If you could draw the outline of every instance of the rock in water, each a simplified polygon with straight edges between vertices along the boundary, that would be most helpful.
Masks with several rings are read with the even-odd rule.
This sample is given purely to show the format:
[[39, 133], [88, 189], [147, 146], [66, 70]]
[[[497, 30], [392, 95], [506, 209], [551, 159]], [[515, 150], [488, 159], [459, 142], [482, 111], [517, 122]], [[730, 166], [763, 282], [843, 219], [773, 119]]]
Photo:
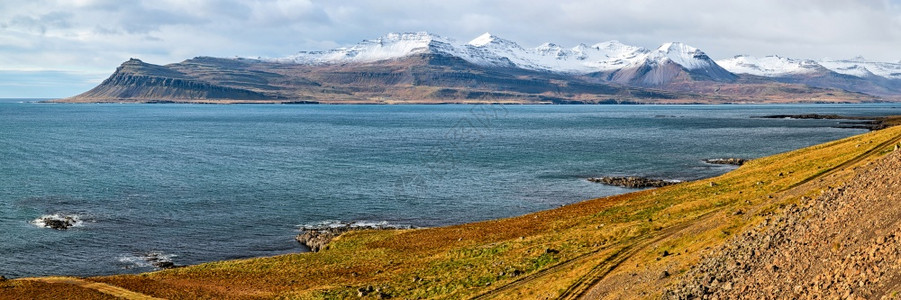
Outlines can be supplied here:
[[38, 226], [58, 230], [65, 230], [73, 226], [77, 225], [80, 221], [77, 216], [69, 215], [54, 214], [52, 215], [45, 215], [38, 218], [32, 221], [32, 223]]
[[151, 252], [144, 255], [143, 258], [146, 261], [151, 264], [151, 265], [160, 269], [170, 269], [180, 267], [176, 264], [170, 259], [175, 255], [165, 255], [159, 252]]

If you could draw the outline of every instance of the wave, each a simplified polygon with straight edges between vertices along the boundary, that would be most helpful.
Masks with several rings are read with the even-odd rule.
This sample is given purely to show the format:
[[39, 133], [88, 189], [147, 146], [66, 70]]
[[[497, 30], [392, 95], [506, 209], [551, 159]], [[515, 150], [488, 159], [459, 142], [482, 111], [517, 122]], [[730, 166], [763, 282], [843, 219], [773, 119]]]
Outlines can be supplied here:
[[166, 269], [175, 267], [173, 260], [178, 255], [172, 254], [168, 254], [157, 251], [151, 251], [146, 253], [125, 255], [118, 257], [118, 262], [122, 264], [124, 269], [141, 268], [145, 268]]

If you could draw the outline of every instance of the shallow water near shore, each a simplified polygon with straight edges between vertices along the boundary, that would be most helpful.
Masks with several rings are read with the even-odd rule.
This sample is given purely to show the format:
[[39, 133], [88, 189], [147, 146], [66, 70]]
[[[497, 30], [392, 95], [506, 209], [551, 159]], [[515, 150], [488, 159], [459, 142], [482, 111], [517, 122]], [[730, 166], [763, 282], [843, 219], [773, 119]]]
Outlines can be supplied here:
[[[735, 167], [703, 163], [703, 159], [729, 157], [756, 158], [858, 134], [865, 130], [832, 128], [841, 120], [756, 119], [750, 116], [811, 113], [861, 116], [901, 114], [901, 104], [829, 105], [556, 106], [444, 105], [336, 105], [45, 104], [0, 99], [0, 235], [0, 276], [13, 277], [45, 275], [100, 275], [154, 270], [151, 260], [162, 259], [183, 264], [304, 251], [292, 238], [302, 226], [346, 222], [392, 226], [437, 226], [513, 216], [632, 190], [588, 182], [585, 178], [604, 176], [640, 176], [671, 180], [690, 180], [722, 174]], [[50, 215], [77, 217], [78, 225], [65, 230], [44, 229], [35, 220]]]

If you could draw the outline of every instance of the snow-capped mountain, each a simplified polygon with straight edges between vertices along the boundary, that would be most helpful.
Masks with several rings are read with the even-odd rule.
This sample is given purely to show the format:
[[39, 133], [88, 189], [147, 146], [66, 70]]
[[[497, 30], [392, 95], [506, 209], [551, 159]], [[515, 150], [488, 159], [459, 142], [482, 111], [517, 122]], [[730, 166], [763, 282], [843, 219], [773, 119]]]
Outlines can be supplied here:
[[749, 56], [741, 55], [728, 59], [718, 60], [717, 63], [731, 72], [738, 74], [748, 74], [769, 77], [781, 77], [808, 74], [824, 71], [828, 71], [862, 78], [879, 77], [889, 79], [901, 79], [901, 63], [869, 61], [861, 57], [852, 59], [838, 60], [825, 59], [817, 61], [808, 59], [799, 59], [787, 58], [773, 55], [760, 58]]
[[738, 74], [746, 74], [767, 77], [780, 82], [806, 85], [823, 88], [836, 88], [844, 90], [883, 96], [894, 96], [901, 92], [901, 63], [876, 62], [868, 61], [860, 57], [847, 60], [834, 60], [826, 59], [817, 61], [808, 59], [795, 59], [776, 56], [769, 56], [761, 58], [746, 56], [737, 56], [732, 58], [717, 61], [717, 63], [731, 72]]
[[682, 43], [674, 42], [669, 43], [665, 43], [649, 56], [648, 59], [658, 60], [667, 59], [688, 69], [691, 70], [707, 68], [717, 64], [703, 52], [696, 48]]
[[282, 62], [291, 62], [303, 64], [335, 64], [339, 63], [368, 62], [395, 59], [421, 53], [447, 54], [457, 56], [467, 56], [449, 39], [436, 35], [424, 32], [416, 33], [391, 33], [374, 40], [365, 40], [351, 47], [320, 51], [302, 51], [294, 55], [283, 58], [269, 59], [269, 61]]
[[592, 46], [581, 44], [571, 48], [565, 48], [553, 43], [544, 43], [534, 48], [526, 49], [511, 41], [500, 38], [489, 33], [485, 33], [466, 44], [470, 51], [471, 62], [483, 65], [490, 65], [499, 60], [506, 60], [521, 68], [544, 71], [575, 73], [587, 73], [611, 70], [621, 68], [637, 61], [641, 55], [649, 53], [647, 49], [640, 47], [625, 45], [616, 41], [611, 41], [599, 43]]
[[702, 51], [698, 49], [682, 43], [672, 42], [664, 44], [655, 50], [636, 57], [634, 61], [618, 69], [600, 74], [606, 76], [607, 80], [629, 85], [652, 87], [665, 85], [676, 81], [707, 80], [722, 82], [732, 82], [738, 77], [722, 68]]
[[812, 60], [807, 60], [787, 58], [774, 55], [760, 58], [744, 55], [739, 55], [732, 58], [720, 60], [716, 61], [719, 65], [733, 73], [770, 77], [775, 77], [796, 74], [807, 74], [823, 70], [823, 66]]
[[[455, 75], [414, 77], [396, 76], [390, 80], [412, 84], [437, 81], [448, 82], [466, 72], [481, 73], [487, 68], [499, 73], [560, 78], [580, 77], [593, 82], [611, 82], [627, 86], [660, 89], [682, 92], [707, 92], [718, 93], [725, 88], [736, 88], [710, 84], [763, 85], [771, 83], [806, 85], [810, 87], [841, 90], [880, 96], [893, 96], [901, 94], [901, 63], [874, 62], [859, 58], [844, 60], [824, 60], [796, 59], [777, 56], [755, 57], [742, 55], [715, 61], [702, 50], [680, 42], [669, 42], [652, 49], [629, 45], [614, 40], [592, 44], [584, 43], [573, 46], [566, 46], [549, 42], [530, 48], [489, 33], [483, 34], [465, 43], [427, 32], [391, 33], [375, 39], [363, 41], [351, 46], [322, 51], [302, 51], [288, 57], [246, 60], [285, 64], [313, 68], [346, 67], [350, 68], [361, 67], [379, 68], [381, 62], [390, 62], [393, 68], [416, 64], [435, 74], [445, 74], [450, 69], [432, 68], [438, 66], [451, 67]], [[468, 87], [487, 84], [463, 75]], [[389, 80], [367, 76], [366, 81]], [[768, 91], [766, 87], [756, 91]]]
[[688, 70], [696, 70], [708, 68], [719, 68], [714, 61], [698, 49], [681, 43], [668, 43], [653, 51], [642, 47], [627, 45], [617, 41], [606, 41], [589, 46], [583, 43], [569, 49], [553, 43], [545, 43], [533, 48], [525, 48], [515, 42], [487, 33], [479, 36], [465, 44], [458, 44], [451, 39], [424, 32], [415, 33], [392, 33], [374, 40], [366, 40], [351, 47], [322, 51], [304, 51], [288, 57], [268, 60], [278, 62], [291, 62], [303, 64], [338, 64], [356, 62], [371, 62], [401, 58], [416, 54], [441, 54], [454, 56], [481, 66], [515, 67], [532, 70], [565, 73], [585, 74], [599, 72], [605, 72], [647, 64], [660, 64], [672, 62]]

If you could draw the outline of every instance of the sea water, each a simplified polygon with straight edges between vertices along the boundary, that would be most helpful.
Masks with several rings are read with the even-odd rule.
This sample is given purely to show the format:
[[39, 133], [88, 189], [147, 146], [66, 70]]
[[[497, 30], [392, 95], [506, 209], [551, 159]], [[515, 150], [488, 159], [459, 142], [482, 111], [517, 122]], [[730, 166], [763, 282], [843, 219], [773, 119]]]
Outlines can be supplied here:
[[[901, 104], [835, 105], [698, 105], [680, 106], [584, 105], [562, 106], [442, 105], [225, 105], [151, 104], [44, 104], [25, 99], [0, 100], [0, 275], [15, 277], [56, 274], [82, 276], [150, 271], [155, 260], [183, 264], [306, 251], [292, 239], [303, 226], [341, 222], [395, 226], [430, 227], [513, 216], [633, 190], [590, 183], [585, 178], [599, 176], [639, 176], [675, 180], [689, 180], [719, 175], [735, 167], [703, 163], [703, 159], [729, 157], [756, 158], [858, 134], [866, 130], [834, 128], [839, 120], [760, 119], [752, 116], [810, 113], [857, 115], [901, 114]], [[78, 222], [66, 231], [42, 227], [41, 217], [71, 217]]]

